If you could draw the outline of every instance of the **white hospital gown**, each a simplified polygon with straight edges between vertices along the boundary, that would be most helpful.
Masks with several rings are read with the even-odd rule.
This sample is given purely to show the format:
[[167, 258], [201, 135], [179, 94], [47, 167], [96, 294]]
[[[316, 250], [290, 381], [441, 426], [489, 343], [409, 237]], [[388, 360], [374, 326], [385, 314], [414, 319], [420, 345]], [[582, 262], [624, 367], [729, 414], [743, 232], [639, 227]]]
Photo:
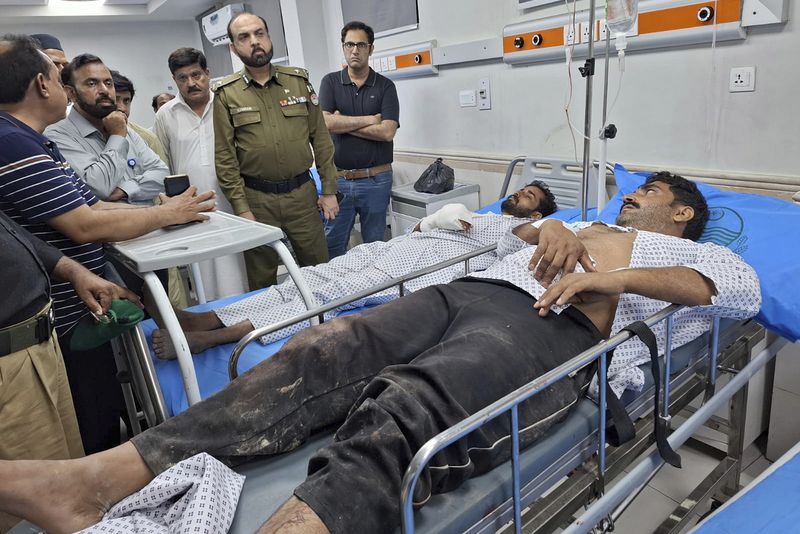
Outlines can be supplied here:
[[[530, 220], [495, 214], [474, 215], [472, 228], [468, 231], [455, 231], [438, 229], [427, 232], [415, 232], [384, 242], [376, 242], [360, 245], [327, 263], [300, 269], [319, 305], [366, 289], [389, 280], [498, 242], [511, 229]], [[247, 320], [257, 329], [304, 313], [307, 309], [293, 280], [287, 280], [280, 285], [214, 311], [226, 327]], [[412, 292], [431, 285], [446, 283], [465, 275], [464, 264], [458, 264], [404, 283], [405, 291]], [[382, 303], [398, 297], [398, 289], [394, 287], [337, 309], [330, 317], [343, 310]], [[293, 334], [309, 325], [304, 321], [260, 338], [261, 343], [269, 343]], [[470, 270], [484, 270], [496, 261], [496, 253], [490, 252], [470, 260]]]
[[222, 534], [228, 531], [232, 523], [245, 477], [236, 473], [206, 453], [202, 453], [184, 460], [157, 476], [141, 490], [134, 493], [113, 506], [104, 516], [101, 522], [81, 531], [80, 534], [168, 534], [179, 533]]
[[[688, 240], [645, 231], [641, 231], [609, 225], [618, 231], [636, 231], [629, 268], [652, 268], [676, 266], [689, 267], [702, 274], [714, 283], [717, 293], [712, 299], [712, 305], [686, 308], [674, 314], [672, 347], [676, 348], [700, 336], [708, 330], [713, 316], [743, 319], [751, 317], [758, 313], [761, 301], [759, 282], [754, 270], [739, 256], [728, 249], [709, 243], [698, 243]], [[473, 273], [471, 277], [504, 280], [522, 289], [537, 299], [546, 291], [533, 277], [527, 267], [536, 247], [529, 245], [509, 232], [499, 243], [497, 251], [501, 260], [481, 273]], [[649, 351], [637, 337], [620, 345], [616, 350], [609, 371], [609, 383], [618, 397], [628, 388], [639, 392], [644, 384], [644, 374], [638, 366], [649, 361]], [[612, 335], [628, 324], [649, 317], [670, 303], [626, 293], [621, 295], [612, 327]], [[653, 328], [662, 355], [665, 342], [665, 323], [661, 322]], [[566, 225], [576, 231], [588, 227], [593, 223], [580, 222]], [[575, 272], [584, 271], [579, 263]], [[559, 312], [564, 307], [552, 309]]]

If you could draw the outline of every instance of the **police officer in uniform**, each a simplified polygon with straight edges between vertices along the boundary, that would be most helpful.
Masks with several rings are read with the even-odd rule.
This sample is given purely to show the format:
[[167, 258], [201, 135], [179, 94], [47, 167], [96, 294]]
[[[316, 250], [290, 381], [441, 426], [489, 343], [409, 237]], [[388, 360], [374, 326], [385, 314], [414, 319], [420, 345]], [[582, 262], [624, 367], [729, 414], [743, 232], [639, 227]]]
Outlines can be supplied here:
[[[222, 80], [215, 89], [214, 110], [215, 154], [216, 173], [222, 190], [239, 216], [282, 228], [288, 236], [301, 266], [329, 261], [320, 210], [325, 219], [334, 219], [339, 209], [336, 197], [336, 169], [333, 162], [334, 148], [319, 107], [318, 98], [304, 69], [271, 65], [272, 45], [264, 19], [251, 13], [240, 13], [227, 25], [231, 51], [246, 65], [241, 71]], [[278, 255], [268, 246], [244, 252], [250, 289], [276, 284]], [[315, 161], [322, 183], [322, 195], [318, 197], [308, 169]]]

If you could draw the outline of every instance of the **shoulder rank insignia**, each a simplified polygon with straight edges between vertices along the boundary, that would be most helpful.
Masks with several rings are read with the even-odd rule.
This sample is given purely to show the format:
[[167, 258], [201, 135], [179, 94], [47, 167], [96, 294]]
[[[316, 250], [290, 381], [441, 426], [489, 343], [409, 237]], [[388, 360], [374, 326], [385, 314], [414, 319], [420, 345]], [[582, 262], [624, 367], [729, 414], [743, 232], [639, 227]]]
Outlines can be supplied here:
[[284, 74], [301, 77], [307, 80], [309, 75], [307, 70], [303, 68], [294, 67], [288, 66], [276, 66], [276, 71]]
[[241, 71], [228, 76], [220, 80], [213, 86], [212, 90], [216, 91], [242, 78], [243, 74]]

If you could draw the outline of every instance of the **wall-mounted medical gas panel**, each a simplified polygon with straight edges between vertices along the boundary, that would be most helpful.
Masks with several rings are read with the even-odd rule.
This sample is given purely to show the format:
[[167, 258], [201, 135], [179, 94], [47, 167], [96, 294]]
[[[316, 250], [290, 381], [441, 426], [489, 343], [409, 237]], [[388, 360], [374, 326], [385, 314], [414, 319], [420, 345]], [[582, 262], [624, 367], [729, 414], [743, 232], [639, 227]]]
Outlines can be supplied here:
[[[643, 0], [639, 5], [639, 14], [636, 27], [628, 34], [626, 51], [681, 46], [711, 42], [716, 31], [716, 41], [744, 39], [746, 34], [741, 25], [741, 0], [711, 0], [698, 2], [694, 0]], [[555, 16], [506, 26], [503, 32], [503, 61], [510, 64], [518, 64], [552, 60], [564, 58], [564, 45], [574, 45], [573, 56], [587, 55], [589, 38], [594, 39], [596, 46], [596, 54], [605, 41], [605, 18], [604, 7], [595, 12], [595, 26], [591, 32], [588, 27], [589, 10], [576, 13], [574, 20], [572, 15]]]
[[370, 66], [376, 71], [389, 78], [400, 78], [433, 75], [438, 74], [438, 69], [433, 63], [433, 50], [436, 46], [436, 41], [428, 41], [398, 48], [386, 50], [382, 50], [369, 58]]

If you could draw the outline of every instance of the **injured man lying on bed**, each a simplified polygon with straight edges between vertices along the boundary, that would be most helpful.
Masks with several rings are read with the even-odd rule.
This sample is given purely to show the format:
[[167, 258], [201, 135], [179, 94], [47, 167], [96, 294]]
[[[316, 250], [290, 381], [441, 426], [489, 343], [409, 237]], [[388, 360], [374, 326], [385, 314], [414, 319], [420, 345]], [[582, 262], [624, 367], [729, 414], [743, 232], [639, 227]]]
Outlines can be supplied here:
[[[76, 530], [98, 521], [107, 507], [146, 485], [156, 474], [203, 450], [230, 464], [292, 450], [316, 431], [340, 424], [331, 444], [319, 450], [310, 462], [307, 478], [260, 532], [394, 532], [399, 524], [400, 481], [414, 453], [431, 437], [583, 351], [610, 334], [615, 319], [628, 323], [645, 318], [671, 302], [692, 306], [675, 317], [674, 345], [681, 345], [708, 328], [712, 315], [745, 318], [756, 314], [761, 303], [757, 275], [737, 254], [716, 245], [695, 243], [708, 217], [706, 202], [692, 182], [668, 173], [658, 173], [625, 199], [616, 224], [543, 222], [516, 227], [503, 241], [508, 254], [485, 271], [447, 284], [430, 287], [356, 315], [338, 318], [299, 333], [274, 356], [232, 382], [226, 389], [116, 448], [81, 459], [56, 462], [2, 462], [0, 468], [0, 510], [27, 518], [52, 533]], [[509, 458], [509, 419], [501, 416], [438, 454], [424, 473], [413, 497], [422, 506], [433, 493], [453, 490], [468, 478], [485, 472]], [[554, 385], [519, 406], [521, 445], [528, 446], [550, 427], [564, 419], [594, 374], [588, 367]], [[586, 270], [579, 261], [574, 272], [541, 284], [564, 260], [585, 254], [591, 258]], [[631, 367], [649, 359], [646, 349], [627, 356]], [[529, 267], [544, 261], [541, 270]]]
[[[501, 204], [502, 214], [474, 214], [461, 204], [451, 204], [424, 218], [412, 233], [387, 241], [360, 245], [327, 263], [301, 268], [302, 274], [319, 306], [395, 278], [498, 242], [507, 231], [523, 223], [549, 216], [557, 210], [556, 199], [544, 182], [534, 181], [513, 194]], [[198, 353], [217, 345], [236, 342], [253, 330], [285, 320], [306, 312], [307, 308], [294, 282], [290, 278], [283, 283], [214, 311], [198, 313], [182, 312], [178, 315], [192, 353]], [[446, 283], [464, 275], [464, 267], [460, 263], [405, 283], [406, 291], [411, 292], [436, 284]], [[386, 302], [399, 296], [398, 288], [394, 287], [346, 305], [326, 315], [326, 320], [345, 310]], [[156, 330], [153, 336], [153, 344], [156, 355], [163, 359], [175, 358], [174, 348], [166, 330]], [[259, 340], [265, 344], [287, 337], [309, 326], [309, 322], [302, 322], [264, 336]], [[485, 269], [498, 258], [494, 251], [469, 260], [472, 271]]]

